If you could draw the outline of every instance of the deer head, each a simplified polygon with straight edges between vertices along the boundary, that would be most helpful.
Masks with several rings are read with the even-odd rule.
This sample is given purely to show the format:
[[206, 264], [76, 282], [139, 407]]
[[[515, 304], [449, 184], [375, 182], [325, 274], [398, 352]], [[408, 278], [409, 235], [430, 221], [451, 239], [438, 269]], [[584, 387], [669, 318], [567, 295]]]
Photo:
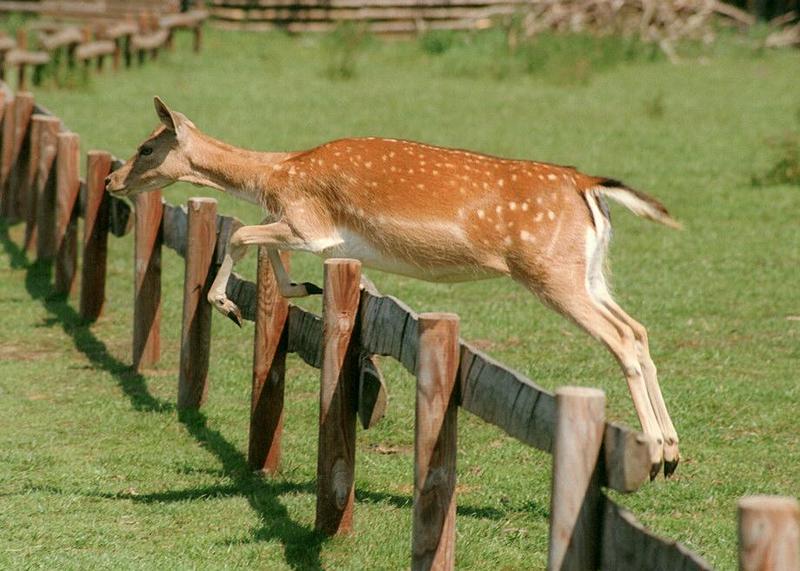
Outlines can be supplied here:
[[187, 152], [192, 133], [196, 129], [193, 123], [181, 113], [170, 110], [162, 100], [156, 96], [154, 102], [156, 111], [161, 123], [138, 148], [136, 154], [121, 167], [109, 175], [105, 180], [107, 191], [116, 196], [132, 196], [139, 193], [158, 189], [180, 180], [189, 180], [191, 167]]

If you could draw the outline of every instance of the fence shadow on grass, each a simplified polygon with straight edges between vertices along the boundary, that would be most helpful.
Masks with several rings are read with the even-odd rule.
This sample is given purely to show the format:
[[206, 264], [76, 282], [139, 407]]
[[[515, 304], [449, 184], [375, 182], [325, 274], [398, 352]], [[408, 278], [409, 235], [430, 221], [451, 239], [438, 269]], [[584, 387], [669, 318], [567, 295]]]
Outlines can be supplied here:
[[[217, 430], [209, 427], [206, 415], [200, 411], [180, 411], [177, 417], [195, 441], [216, 456], [221, 465], [223, 474], [231, 480], [232, 484], [136, 495], [120, 494], [96, 494], [106, 499], [123, 499], [141, 503], [156, 503], [189, 501], [222, 496], [242, 496], [261, 520], [261, 527], [253, 532], [253, 541], [279, 541], [283, 544], [286, 562], [294, 569], [322, 569], [320, 557], [321, 549], [327, 537], [311, 528], [297, 523], [290, 517], [285, 507], [278, 499], [281, 495], [294, 492], [315, 494], [315, 482], [295, 482], [265, 479], [251, 471], [245, 456]], [[12, 268], [26, 270], [25, 283], [26, 289], [31, 298], [40, 301], [50, 315], [44, 326], [60, 325], [62, 329], [73, 341], [75, 348], [85, 356], [95, 368], [111, 374], [135, 410], [144, 412], [171, 413], [176, 410], [175, 405], [150, 394], [145, 377], [111, 354], [105, 344], [93, 334], [89, 324], [84, 322], [65, 296], [52, 295], [52, 262], [30, 262], [24, 250], [11, 239], [8, 224], [0, 220], [0, 244], [9, 257]], [[374, 503], [387, 503], [398, 508], [409, 508], [411, 497], [360, 489], [355, 492], [358, 500]], [[457, 506], [457, 515], [486, 519], [499, 520], [507, 516], [506, 510], [489, 507], [475, 507], [461, 504]], [[530, 510], [539, 517], [547, 518], [547, 510], [539, 506]]]
[[[218, 489], [200, 489], [130, 497], [113, 494], [104, 497], [132, 499], [139, 502], [150, 503], [199, 499], [214, 494], [238, 495], [246, 499], [261, 521], [261, 528], [254, 531], [254, 541], [277, 540], [284, 545], [286, 561], [294, 569], [321, 569], [320, 553], [325, 537], [312, 529], [294, 522], [278, 499], [281, 494], [292, 491], [314, 492], [314, 483], [270, 482], [251, 472], [245, 457], [216, 430], [208, 426], [207, 417], [200, 411], [179, 413], [179, 420], [194, 439], [217, 457], [225, 474], [233, 483], [229, 486], [223, 486]], [[65, 296], [52, 295], [52, 263], [48, 261], [29, 261], [24, 250], [11, 239], [8, 223], [0, 220], [0, 244], [9, 258], [13, 268], [26, 270], [25, 287], [32, 299], [40, 301], [50, 316], [45, 322], [45, 326], [59, 325], [72, 340], [76, 349], [84, 355], [94, 367], [111, 374], [136, 411], [162, 413], [175, 412], [175, 405], [151, 394], [147, 386], [146, 378], [110, 353], [106, 345], [93, 334], [89, 324], [84, 322]]]

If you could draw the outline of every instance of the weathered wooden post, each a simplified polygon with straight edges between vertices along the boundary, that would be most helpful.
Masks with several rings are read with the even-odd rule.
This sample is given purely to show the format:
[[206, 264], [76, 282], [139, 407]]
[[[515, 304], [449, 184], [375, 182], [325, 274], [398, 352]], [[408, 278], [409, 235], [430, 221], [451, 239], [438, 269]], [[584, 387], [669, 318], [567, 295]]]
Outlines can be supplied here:
[[163, 235], [162, 228], [163, 206], [160, 190], [137, 194], [135, 200], [135, 269], [133, 347], [133, 366], [136, 371], [153, 365], [158, 362], [160, 354], [161, 286], [161, 263]]
[[[248, 460], [250, 468], [268, 473], [276, 473], [280, 463], [284, 397], [285, 365], [287, 350], [287, 335], [286, 322], [288, 315], [288, 302], [280, 293], [268, 257], [268, 249], [261, 247], [259, 251], [257, 277], [257, 310], [255, 327]], [[284, 264], [288, 267], [289, 255], [283, 255]]]
[[37, 230], [36, 253], [37, 259], [41, 260], [53, 258], [56, 252], [55, 239], [56, 213], [56, 161], [58, 146], [58, 135], [61, 128], [61, 121], [55, 117], [38, 117], [37, 120], [40, 124], [40, 129], [37, 155], [38, 161], [34, 183], [34, 191], [36, 195], [36, 224]]
[[23, 193], [25, 200], [24, 212], [25, 216], [25, 229], [24, 246], [27, 252], [35, 252], [37, 248], [37, 195], [36, 183], [42, 127], [42, 115], [34, 114], [31, 121], [28, 149], [28, 157], [23, 184], [25, 189]]
[[556, 422], [553, 446], [553, 466], [548, 565], [548, 570], [593, 570], [598, 567], [601, 538], [602, 497], [600, 487], [598, 466], [605, 425], [605, 396], [602, 390], [576, 387], [566, 387], [556, 390]]
[[795, 571], [800, 569], [800, 506], [795, 498], [772, 496], [749, 496], [741, 499], [738, 503], [739, 535], [739, 570], [744, 571]]
[[178, 400], [178, 408], [199, 408], [205, 401], [207, 392], [211, 326], [211, 306], [207, 300], [208, 289], [210, 285], [216, 240], [216, 219], [217, 201], [211, 198], [191, 198], [188, 202], [188, 220], [185, 262], [185, 269]]
[[[26, 151], [25, 144], [28, 134], [29, 126], [34, 107], [34, 99], [32, 94], [27, 92], [19, 92], [13, 100], [12, 109], [8, 109], [6, 113], [6, 119], [8, 123], [3, 126], [9, 130], [4, 132], [4, 139], [2, 163], [3, 197], [3, 214], [10, 222], [16, 222], [24, 215], [22, 211], [24, 204], [19, 188], [19, 166], [21, 155]], [[6, 150], [6, 142], [10, 143]]]
[[346, 259], [328, 259], [324, 265], [323, 310], [323, 358], [321, 371], [317, 490], [316, 529], [330, 535], [347, 533], [351, 532], [354, 495], [355, 434], [357, 413], [356, 406], [358, 375], [357, 318], [360, 296], [360, 261]]
[[203, 33], [203, 23], [201, 19], [193, 29], [193, 50], [195, 53], [199, 53], [201, 49], [202, 45]]
[[26, 219], [25, 207], [28, 202], [24, 192], [28, 190], [25, 186], [27, 175], [31, 120], [35, 104], [33, 95], [28, 92], [19, 92], [16, 98], [14, 124], [14, 153], [12, 167], [10, 174], [9, 187], [10, 196], [12, 201], [11, 210], [11, 218], [15, 221]]
[[56, 165], [57, 177], [56, 221], [55, 234], [55, 248], [56, 252], [54, 290], [56, 294], [67, 295], [71, 293], [77, 268], [77, 247], [78, 237], [77, 226], [80, 185], [79, 171], [80, 167], [80, 140], [77, 134], [69, 132], [58, 133], [58, 145]]
[[87, 163], [83, 248], [80, 303], [79, 312], [81, 319], [94, 322], [100, 315], [104, 306], [107, 257], [107, 240], [109, 228], [109, 215], [108, 196], [105, 190], [105, 177], [110, 173], [112, 157], [109, 152], [94, 150], [88, 152]]
[[419, 344], [417, 370], [412, 554], [412, 570], [449, 570], [454, 568], [455, 559], [456, 471], [458, 397], [456, 383], [459, 359], [458, 315], [443, 313], [424, 313], [419, 316]]
[[11, 170], [13, 153], [15, 102], [14, 96], [12, 96], [5, 100], [4, 98], [2, 133], [2, 147], [0, 147], [0, 216], [7, 219], [9, 216], [11, 205], [11, 197], [8, 183]]

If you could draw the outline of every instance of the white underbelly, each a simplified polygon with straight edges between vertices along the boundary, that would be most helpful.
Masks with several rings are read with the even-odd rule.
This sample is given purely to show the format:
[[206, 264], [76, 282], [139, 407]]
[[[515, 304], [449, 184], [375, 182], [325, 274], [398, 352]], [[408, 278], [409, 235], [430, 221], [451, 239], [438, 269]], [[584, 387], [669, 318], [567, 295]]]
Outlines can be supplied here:
[[365, 267], [427, 281], [444, 282], [470, 281], [495, 277], [500, 273], [489, 268], [474, 265], [470, 266], [461, 266], [457, 264], [438, 264], [420, 259], [418, 263], [413, 263], [378, 248], [371, 242], [359, 234], [345, 229], [337, 229], [335, 236], [320, 240], [316, 240], [310, 244], [312, 251], [325, 259], [334, 258], [348, 258], [360, 260]]

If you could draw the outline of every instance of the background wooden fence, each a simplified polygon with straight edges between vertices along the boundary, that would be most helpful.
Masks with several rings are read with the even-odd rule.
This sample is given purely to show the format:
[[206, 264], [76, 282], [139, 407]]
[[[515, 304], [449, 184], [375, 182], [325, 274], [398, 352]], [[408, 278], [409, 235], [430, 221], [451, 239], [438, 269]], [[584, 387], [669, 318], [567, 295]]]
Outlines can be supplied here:
[[[227, 294], [255, 324], [248, 461], [253, 469], [273, 474], [280, 464], [286, 354], [295, 353], [308, 365], [321, 369], [316, 528], [330, 535], [349, 532], [353, 518], [356, 421], [368, 428], [382, 417], [386, 390], [374, 355], [391, 356], [418, 379], [415, 430], [412, 569], [453, 569], [455, 558], [455, 494], [458, 409], [465, 409], [526, 444], [554, 455], [548, 566], [552, 569], [656, 569], [707, 570], [709, 565], [679, 544], [652, 534], [605, 494], [603, 488], [632, 493], [648, 480], [650, 440], [640, 433], [604, 420], [605, 398], [601, 390], [565, 387], [552, 394], [458, 338], [458, 318], [451, 314], [417, 314], [398, 299], [380, 294], [361, 274], [360, 264], [353, 260], [329, 260], [325, 262], [323, 314], [319, 316], [291, 304], [280, 296], [264, 250], [260, 251], [256, 284], [233, 275]], [[134, 208], [104, 192], [104, 177], [119, 164], [107, 151], [90, 151], [85, 180], [79, 177], [78, 138], [27, 93], [14, 94], [3, 85], [0, 91], [0, 214], [8, 223], [25, 222], [25, 248], [41, 260], [52, 260], [56, 269], [54, 291], [67, 295], [74, 288], [79, 248], [83, 256], [79, 315], [91, 321], [103, 312], [107, 234], [122, 236], [134, 230], [135, 290], [133, 337], [134, 368], [149, 366], [158, 361], [161, 306], [161, 250], [166, 245], [185, 258], [185, 278], [177, 405], [183, 409], [198, 408], [207, 399], [212, 311], [205, 297], [231, 234], [242, 224], [235, 218], [217, 215], [214, 199], [191, 198], [187, 207], [164, 204], [159, 191], [136, 196]], [[795, 571], [800, 567], [800, 514], [795, 499], [750, 497], [739, 502], [741, 569]], [[85, 218], [82, 241], [78, 236], [78, 217]]]
[[[127, 12], [91, 12], [85, 5], [82, 12], [74, 13], [63, 5], [69, 3], [7, 2], [0, 0], [0, 11], [18, 9], [20, 4], [40, 8], [35, 12], [52, 18], [35, 21], [17, 29], [15, 38], [0, 35], [0, 79], [5, 80], [7, 71], [16, 70], [18, 89], [24, 89], [28, 81], [28, 70], [32, 70], [32, 82], [38, 85], [46, 72], [56, 76], [64, 69], [73, 70], [79, 66], [86, 74], [93, 66], [98, 72], [103, 70], [106, 60], [110, 59], [115, 70], [123, 64], [130, 66], [136, 60], [141, 65], [147, 58], [156, 59], [161, 49], [172, 49], [174, 35], [179, 29], [192, 32], [194, 52], [200, 51], [203, 25], [208, 16], [206, 10], [194, 10], [182, 13], [166, 13], [138, 10], [136, 5], [127, 5]], [[99, 8], [105, 9], [105, 5], [95, 4]], [[118, 3], [120, 9], [125, 3]]]

